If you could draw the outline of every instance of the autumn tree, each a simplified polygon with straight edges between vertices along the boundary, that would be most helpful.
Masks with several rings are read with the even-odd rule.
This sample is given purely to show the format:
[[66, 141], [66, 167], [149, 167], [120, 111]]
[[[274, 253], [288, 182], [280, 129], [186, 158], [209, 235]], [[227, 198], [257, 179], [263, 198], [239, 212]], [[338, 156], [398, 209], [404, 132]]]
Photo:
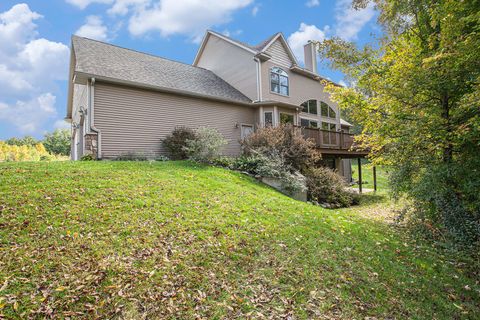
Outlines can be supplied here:
[[334, 100], [338, 102], [363, 129], [359, 139], [363, 145], [371, 150], [371, 160], [378, 164], [387, 164], [392, 167], [391, 185], [395, 196], [408, 198], [413, 220], [430, 229], [438, 230], [464, 243], [472, 244], [480, 240], [480, 9], [480, 1], [442, 0], [354, 0], [352, 6], [360, 9], [372, 2], [379, 12], [379, 22], [383, 27], [383, 35], [377, 43], [361, 48], [338, 38], [328, 39], [319, 45], [321, 56], [346, 75], [352, 86], [345, 88], [327, 86]]

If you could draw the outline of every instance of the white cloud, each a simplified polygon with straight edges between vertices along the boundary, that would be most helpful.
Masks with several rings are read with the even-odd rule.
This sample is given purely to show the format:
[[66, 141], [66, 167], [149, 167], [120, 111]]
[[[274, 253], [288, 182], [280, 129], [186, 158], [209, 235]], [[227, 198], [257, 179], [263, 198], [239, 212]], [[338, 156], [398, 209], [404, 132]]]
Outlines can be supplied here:
[[225, 0], [221, 1], [213, 0], [186, 0], [182, 1], [174, 0], [162, 0], [153, 4], [147, 8], [143, 7], [135, 11], [129, 22], [129, 30], [132, 35], [139, 36], [151, 32], [159, 32], [164, 38], [176, 34], [182, 34], [187, 35], [196, 42], [200, 41], [204, 33], [205, 29], [223, 24], [231, 20], [231, 16], [235, 11], [246, 7], [251, 4], [254, 0]]
[[339, 0], [336, 5], [335, 12], [336, 10], [335, 17], [336, 21], [335, 28], [335, 35], [348, 41], [352, 41], [357, 39], [358, 34], [365, 25], [367, 23], [373, 18], [375, 14], [374, 5], [370, 2], [366, 8], [359, 10], [354, 10], [351, 6], [352, 0]]
[[255, 5], [252, 9], [251, 13], [254, 17], [258, 14], [260, 7], [259, 5]]
[[93, 39], [103, 41], [108, 39], [108, 34], [107, 36], [108, 31], [107, 27], [103, 23], [101, 17], [93, 15], [86, 17], [86, 23], [80, 27], [75, 33], [76, 35]]
[[66, 0], [66, 2], [71, 4], [83, 10], [84, 9], [88, 6], [93, 3], [110, 4], [115, 0]]
[[38, 132], [42, 123], [56, 116], [55, 103], [56, 97], [50, 93], [45, 93], [28, 101], [22, 101], [18, 100], [15, 104], [11, 105], [0, 102], [0, 120], [8, 121], [16, 126], [22, 134], [32, 134]]
[[124, 16], [128, 13], [130, 9], [137, 10], [135, 11], [141, 10], [145, 8], [150, 4], [150, 0], [116, 0], [112, 7], [107, 10], [108, 14], [115, 15], [120, 15]]
[[313, 40], [322, 41], [324, 40], [329, 29], [329, 26], [325, 26], [323, 30], [321, 30], [314, 25], [308, 25], [302, 22], [298, 30], [290, 35], [287, 40], [293, 52], [299, 61], [303, 62], [304, 58], [304, 46], [309, 40]]
[[55, 108], [56, 97], [51, 93], [56, 87], [55, 80], [65, 80], [67, 76], [68, 66], [69, 49], [66, 45], [38, 37], [37, 27], [34, 21], [42, 17], [40, 14], [31, 11], [27, 4], [19, 4], [14, 6], [9, 10], [0, 14], [0, 69], [0, 120], [12, 123], [23, 133], [35, 133], [48, 120], [57, 115]]
[[60, 119], [56, 121], [55, 122], [53, 126], [55, 129], [69, 129], [71, 126], [69, 122], [68, 122], [63, 119]]
[[305, 5], [310, 8], [313, 7], [319, 6], [320, 4], [319, 0], [310, 0], [306, 2]]

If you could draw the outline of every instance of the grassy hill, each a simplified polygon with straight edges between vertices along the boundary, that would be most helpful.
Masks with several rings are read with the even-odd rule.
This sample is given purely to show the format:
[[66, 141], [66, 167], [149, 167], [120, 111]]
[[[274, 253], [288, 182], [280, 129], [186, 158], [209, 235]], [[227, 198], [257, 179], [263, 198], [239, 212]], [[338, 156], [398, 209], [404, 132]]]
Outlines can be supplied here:
[[144, 162], [41, 162], [35, 163], [0, 163], [0, 314], [8, 318], [43, 317], [102, 318], [170, 318], [174, 319], [211, 318], [328, 318], [353, 319], [375, 318], [473, 319], [480, 314], [478, 280], [465, 268], [464, 259], [423, 243], [413, 241], [377, 217], [391, 205], [381, 196], [367, 196], [361, 206], [339, 210], [328, 210], [293, 200], [239, 173], [185, 162], [148, 163]]

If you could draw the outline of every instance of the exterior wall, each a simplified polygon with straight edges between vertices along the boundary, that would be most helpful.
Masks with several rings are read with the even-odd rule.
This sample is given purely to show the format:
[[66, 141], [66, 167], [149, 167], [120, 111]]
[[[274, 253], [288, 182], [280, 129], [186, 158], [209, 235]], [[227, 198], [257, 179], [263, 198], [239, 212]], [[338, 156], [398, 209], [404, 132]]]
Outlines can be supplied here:
[[96, 159], [98, 155], [98, 138], [97, 134], [86, 134], [85, 137], [85, 147], [84, 154], [90, 154]]
[[[86, 85], [74, 84], [73, 89], [72, 117], [72, 124], [74, 123], [80, 126], [81, 122], [83, 126], [83, 122], [81, 118], [80, 109], [82, 107], [86, 109], [88, 106], [88, 101], [87, 87]], [[84, 153], [84, 137], [82, 133], [86, 131], [79, 127], [73, 131], [72, 138], [71, 159], [76, 160], [80, 159]]]
[[270, 47], [265, 51], [272, 56], [271, 60], [269, 60], [278, 66], [289, 68], [292, 66], [293, 62], [287, 52], [284, 46], [281, 41], [277, 39], [276, 41], [272, 43]]
[[258, 99], [257, 94], [257, 67], [256, 63], [253, 59], [253, 54], [213, 35], [210, 35], [203, 52], [196, 66], [210, 70], [223, 79], [253, 101]]
[[284, 67], [283, 70], [289, 74], [289, 96], [285, 96], [271, 92], [270, 83], [270, 69], [275, 66], [283, 67], [270, 60], [261, 64], [262, 78], [262, 91], [264, 100], [271, 100], [294, 104], [299, 106], [304, 102], [308, 100], [313, 99], [326, 102], [336, 113], [336, 119], [325, 118], [320, 116], [320, 109], [316, 115], [301, 112], [299, 117], [318, 121], [333, 122], [337, 123], [337, 126], [340, 130], [340, 114], [338, 105], [330, 100], [329, 94], [324, 91], [324, 86], [317, 80], [295, 73]]
[[102, 158], [112, 158], [127, 152], [139, 152], [158, 155], [166, 153], [160, 142], [178, 126], [185, 126], [193, 128], [203, 126], [209, 126], [218, 129], [229, 142], [224, 150], [224, 154], [233, 155], [240, 153], [240, 146], [239, 141], [241, 132], [240, 124], [255, 124], [255, 109], [244, 106], [206, 100], [110, 84], [96, 81], [94, 95], [94, 122], [96, 127], [101, 133], [100, 145]]

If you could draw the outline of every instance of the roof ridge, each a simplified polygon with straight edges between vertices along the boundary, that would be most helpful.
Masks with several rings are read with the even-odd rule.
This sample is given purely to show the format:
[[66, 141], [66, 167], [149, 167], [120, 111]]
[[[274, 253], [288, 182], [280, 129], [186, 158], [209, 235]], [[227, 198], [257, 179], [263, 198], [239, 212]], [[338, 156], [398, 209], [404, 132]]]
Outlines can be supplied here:
[[191, 64], [175, 60], [157, 55], [150, 53], [144, 52], [137, 50], [117, 45], [107, 42], [89, 38], [76, 35], [72, 35], [71, 39], [76, 38], [78, 38], [90, 41], [95, 42], [114, 47], [121, 49], [126, 50], [137, 53], [147, 55], [152, 57], [170, 61], [176, 63], [188, 66], [195, 68], [206, 70], [213, 73], [212, 71], [201, 67], [195, 66]]

